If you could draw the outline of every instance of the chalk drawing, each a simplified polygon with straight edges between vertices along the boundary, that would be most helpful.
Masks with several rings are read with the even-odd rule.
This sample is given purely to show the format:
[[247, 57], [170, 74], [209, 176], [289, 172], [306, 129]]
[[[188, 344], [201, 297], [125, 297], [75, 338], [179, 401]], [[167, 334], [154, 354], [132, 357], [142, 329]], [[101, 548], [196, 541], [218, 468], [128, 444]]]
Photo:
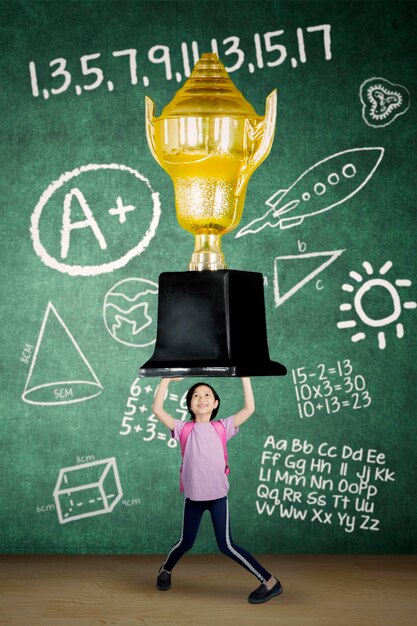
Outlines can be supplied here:
[[[161, 212], [159, 194], [153, 190], [147, 178], [137, 171], [127, 166], [113, 163], [111, 164], [89, 164], [64, 173], [56, 180], [52, 182], [42, 194], [32, 214], [30, 231], [35, 251], [44, 264], [60, 272], [75, 276], [92, 276], [113, 271], [125, 266], [131, 259], [143, 253], [154, 236], [159, 222]], [[106, 189], [101, 183], [92, 188], [91, 176], [99, 176], [102, 171], [106, 172]], [[120, 192], [120, 187], [129, 187], [131, 194], [137, 197], [134, 203], [129, 203]], [[55, 231], [55, 238], [60, 237], [60, 258], [55, 258], [56, 242], [51, 241], [51, 230]], [[87, 191], [80, 189], [84, 184], [96, 201], [94, 213], [88, 202]], [[99, 263], [85, 264], [85, 257], [92, 256], [104, 259]], [[67, 183], [75, 184], [75, 178], [78, 186], [72, 186], [62, 201], [61, 196]], [[76, 221], [71, 214], [82, 212], [84, 219]], [[57, 214], [62, 217], [62, 223], [57, 227]], [[120, 178], [126, 174], [132, 175], [135, 179], [127, 178]], [[111, 246], [106, 243], [108, 237], [112, 237]], [[70, 250], [72, 254], [71, 262], [67, 259]], [[134, 223], [127, 222], [134, 218]], [[54, 251], [49, 253], [47, 247]], [[114, 218], [118, 216], [118, 224]], [[100, 229], [99, 222], [104, 226]]]
[[155, 344], [156, 330], [158, 285], [154, 282], [143, 278], [127, 278], [116, 283], [106, 294], [103, 307], [103, 317], [105, 326], [110, 335], [117, 341], [125, 345], [135, 347], [146, 347]]
[[[279, 306], [299, 290], [321, 272], [338, 258], [345, 250], [335, 250], [337, 251], [316, 252], [276, 257], [274, 260], [274, 291], [275, 307]], [[307, 274], [287, 291], [283, 294], [279, 282], [279, 278], [282, 264], [289, 262], [293, 265], [296, 261], [298, 266], [300, 261], [305, 261], [318, 258], [319, 265], [312, 271]], [[286, 275], [288, 271], [283, 273]]]
[[108, 210], [109, 214], [119, 216], [119, 223], [126, 223], [126, 213], [135, 210], [136, 207], [133, 205], [124, 205], [122, 198], [118, 195], [116, 203], [117, 204], [116, 208], [111, 208]]
[[[403, 310], [417, 309], [417, 302], [412, 300], [402, 302], [398, 288], [411, 286], [412, 282], [408, 279], [395, 279], [394, 284], [386, 278], [380, 278], [389, 272], [393, 265], [392, 261], [388, 261], [382, 265], [378, 272], [379, 277], [373, 277], [374, 270], [371, 264], [366, 260], [363, 264], [367, 277], [358, 272], [352, 270], [349, 275], [354, 284], [346, 283], [342, 285], [342, 290], [348, 294], [353, 294], [353, 304], [349, 302], [343, 303], [339, 307], [342, 312], [355, 312], [361, 323], [372, 328], [382, 328], [395, 323], [396, 333], [397, 338], [402, 339], [404, 335], [404, 325], [398, 321]], [[364, 295], [368, 298], [372, 291], [388, 300], [390, 305], [389, 315], [377, 316], [374, 310], [370, 310], [371, 306], [363, 303]], [[356, 318], [337, 322], [338, 328], [343, 329], [357, 328], [358, 322]], [[381, 350], [386, 348], [386, 336], [384, 330], [377, 332], [378, 346]], [[360, 329], [351, 336], [351, 341], [355, 343], [366, 338], [366, 333]]]
[[392, 123], [398, 117], [406, 112], [410, 106], [410, 93], [403, 85], [395, 84], [381, 77], [373, 77], [366, 80], [361, 84], [359, 94], [362, 105], [362, 117], [367, 125], [375, 128], [384, 127]]
[[62, 524], [85, 518], [112, 512], [123, 495], [115, 457], [109, 458], [67, 467], [60, 470], [53, 494], [59, 521]]
[[[63, 207], [63, 211], [61, 237], [61, 259], [67, 259], [70, 243], [70, 236], [72, 230], [83, 228], [90, 228], [99, 245], [100, 249], [104, 250], [107, 249], [107, 242], [96, 220], [84, 195], [80, 189], [76, 188], [72, 188], [65, 196]], [[86, 219], [73, 222], [71, 220], [71, 209], [74, 196], [77, 199], [78, 203]]]
[[96, 397], [102, 392], [103, 388], [92, 368], [66, 325], [51, 302], [49, 301], [42, 323], [22, 397], [25, 402], [38, 405], [57, 405], [75, 403]]
[[307, 218], [328, 211], [334, 207], [347, 201], [362, 189], [374, 174], [384, 155], [384, 147], [365, 147], [346, 150], [332, 155], [318, 162], [301, 174], [293, 184], [287, 189], [280, 189], [267, 200], [266, 204], [270, 207], [263, 216], [254, 220], [238, 231], [236, 238], [251, 234], [255, 234], [267, 227], [284, 229], [299, 225]]

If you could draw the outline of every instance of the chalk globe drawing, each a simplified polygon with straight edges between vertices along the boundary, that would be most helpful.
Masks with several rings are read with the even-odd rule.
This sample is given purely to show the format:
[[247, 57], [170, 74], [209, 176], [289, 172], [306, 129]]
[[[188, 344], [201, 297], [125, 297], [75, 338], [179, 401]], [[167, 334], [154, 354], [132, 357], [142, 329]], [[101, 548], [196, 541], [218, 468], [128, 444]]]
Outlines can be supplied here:
[[158, 286], [155, 282], [142, 278], [127, 278], [115, 284], [106, 294], [103, 307], [103, 317], [105, 326], [110, 335], [117, 341], [125, 345], [133, 347], [146, 347], [155, 343], [156, 337], [157, 304]]
[[[364, 261], [363, 266], [367, 275], [366, 279], [358, 272], [352, 270], [349, 274], [355, 285], [348, 283], [342, 284], [342, 290], [353, 296], [353, 304], [346, 302], [340, 305], [340, 310], [349, 312], [354, 310], [359, 319], [363, 324], [372, 328], [380, 328], [377, 334], [379, 349], [386, 349], [386, 337], [383, 328], [395, 323], [396, 333], [397, 338], [402, 339], [404, 335], [404, 326], [399, 320], [402, 310], [417, 309], [417, 302], [410, 300], [402, 302], [398, 288], [410, 287], [413, 283], [408, 279], [397, 279], [393, 281], [388, 280], [385, 276], [391, 269], [394, 263], [388, 261], [378, 270], [378, 276], [374, 277], [374, 270], [370, 262]], [[386, 299], [390, 299], [391, 310], [388, 315], [378, 316], [368, 310], [364, 300], [373, 290], [384, 294]], [[356, 328], [358, 322], [354, 319], [337, 322], [338, 329]], [[351, 337], [352, 342], [357, 342], [366, 338], [366, 332], [361, 331], [354, 333]]]

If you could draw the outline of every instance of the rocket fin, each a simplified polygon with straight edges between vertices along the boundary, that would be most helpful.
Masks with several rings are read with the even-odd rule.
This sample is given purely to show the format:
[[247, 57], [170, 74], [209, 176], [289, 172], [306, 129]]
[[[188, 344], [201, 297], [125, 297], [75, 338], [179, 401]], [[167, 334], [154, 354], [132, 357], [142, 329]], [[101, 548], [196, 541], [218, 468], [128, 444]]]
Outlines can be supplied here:
[[282, 218], [279, 223], [281, 229], [284, 229], [299, 225], [303, 222], [304, 218], [304, 216], [299, 216], [301, 217], [294, 217]]
[[274, 211], [271, 207], [262, 217], [255, 219], [247, 225], [241, 229], [239, 231], [235, 237], [236, 238], [250, 234], [255, 234], [259, 232], [268, 226], [273, 227], [279, 224], [278, 220], [272, 218]]
[[275, 208], [275, 207], [288, 190], [286, 189], [280, 189], [271, 196], [265, 203], [269, 206]]
[[277, 217], [285, 213], [287, 213], [293, 210], [300, 204], [300, 200], [294, 200], [289, 202], [275, 211], [273, 215], [275, 216], [273, 217]]

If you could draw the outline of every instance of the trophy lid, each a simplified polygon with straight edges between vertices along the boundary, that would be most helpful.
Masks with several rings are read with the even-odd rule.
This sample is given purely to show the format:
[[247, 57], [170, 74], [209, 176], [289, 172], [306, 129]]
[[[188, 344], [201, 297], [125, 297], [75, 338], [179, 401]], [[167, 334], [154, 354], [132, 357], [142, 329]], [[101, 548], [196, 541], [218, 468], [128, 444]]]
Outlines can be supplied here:
[[258, 116], [251, 104], [247, 101], [233, 83], [225, 69], [215, 53], [204, 53], [196, 64], [189, 78], [177, 92], [172, 100], [163, 110], [159, 119], [188, 116], [219, 116], [242, 117], [253, 119], [262, 119], [262, 116]]

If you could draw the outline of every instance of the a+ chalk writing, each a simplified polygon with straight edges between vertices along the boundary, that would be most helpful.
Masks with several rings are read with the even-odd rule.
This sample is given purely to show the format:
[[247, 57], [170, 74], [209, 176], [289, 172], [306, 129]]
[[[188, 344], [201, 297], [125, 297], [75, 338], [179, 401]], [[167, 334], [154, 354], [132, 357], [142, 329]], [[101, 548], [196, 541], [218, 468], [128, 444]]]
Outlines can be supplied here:
[[116, 201], [117, 207], [109, 209], [108, 212], [112, 215], [119, 215], [119, 223], [124, 223], [126, 220], [126, 213], [133, 211], [136, 207], [133, 205], [124, 205], [121, 197], [119, 196]]

